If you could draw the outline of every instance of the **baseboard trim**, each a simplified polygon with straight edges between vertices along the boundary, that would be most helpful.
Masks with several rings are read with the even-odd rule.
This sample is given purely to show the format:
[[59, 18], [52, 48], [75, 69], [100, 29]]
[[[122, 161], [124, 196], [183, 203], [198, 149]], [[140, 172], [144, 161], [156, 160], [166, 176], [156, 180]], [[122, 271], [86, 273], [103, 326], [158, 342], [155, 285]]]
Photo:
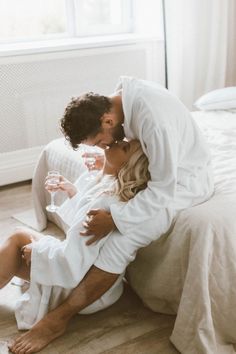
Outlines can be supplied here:
[[40, 146], [29, 149], [25, 149], [6, 153], [0, 153], [0, 186], [8, 185], [9, 184], [19, 182], [26, 180], [32, 179], [34, 169], [37, 161], [42, 150], [44, 146]]

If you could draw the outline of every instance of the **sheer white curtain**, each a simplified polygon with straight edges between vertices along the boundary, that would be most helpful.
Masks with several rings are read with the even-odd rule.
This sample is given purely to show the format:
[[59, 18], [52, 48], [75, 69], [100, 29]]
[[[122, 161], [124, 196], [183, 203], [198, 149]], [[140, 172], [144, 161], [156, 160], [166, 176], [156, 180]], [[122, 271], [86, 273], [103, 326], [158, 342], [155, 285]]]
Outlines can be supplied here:
[[228, 86], [236, 86], [236, 0], [165, 0], [166, 14], [167, 40], [168, 75], [169, 89], [173, 92], [191, 109], [194, 102], [201, 95], [211, 90]]

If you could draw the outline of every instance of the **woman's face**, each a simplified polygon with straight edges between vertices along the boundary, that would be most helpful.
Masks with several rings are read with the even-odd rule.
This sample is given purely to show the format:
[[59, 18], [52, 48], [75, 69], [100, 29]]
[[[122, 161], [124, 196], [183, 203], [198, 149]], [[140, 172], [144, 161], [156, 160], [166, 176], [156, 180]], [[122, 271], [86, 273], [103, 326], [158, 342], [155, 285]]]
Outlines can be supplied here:
[[139, 144], [138, 140], [132, 140], [128, 142], [126, 141], [119, 141], [114, 143], [108, 148], [105, 151], [106, 162], [105, 163], [109, 168], [113, 168], [115, 173], [119, 172], [119, 171], [124, 164], [128, 161], [134, 152], [137, 148]]

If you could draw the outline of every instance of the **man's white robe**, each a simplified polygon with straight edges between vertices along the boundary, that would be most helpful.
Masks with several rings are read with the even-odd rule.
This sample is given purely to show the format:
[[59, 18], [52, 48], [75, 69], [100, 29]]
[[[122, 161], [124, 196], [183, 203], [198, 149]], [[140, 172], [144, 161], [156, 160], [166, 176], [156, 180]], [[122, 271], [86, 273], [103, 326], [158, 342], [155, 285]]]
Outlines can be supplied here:
[[[149, 160], [149, 168], [151, 179], [147, 188], [139, 193], [127, 203], [120, 202], [110, 206], [113, 219], [120, 233], [126, 236], [121, 243], [116, 236], [112, 235], [101, 251], [95, 263], [96, 266], [106, 271], [117, 273], [122, 272], [130, 261], [130, 257], [134, 258], [138, 249], [147, 245], [168, 231], [178, 211], [201, 203], [210, 198], [213, 192], [213, 179], [211, 165], [211, 157], [207, 146], [202, 134], [186, 108], [179, 100], [163, 87], [155, 83], [122, 76], [116, 90], [121, 93], [124, 116], [124, 128], [126, 139], [138, 139], [141, 143], [143, 149]], [[111, 258], [116, 253], [115, 262]]]

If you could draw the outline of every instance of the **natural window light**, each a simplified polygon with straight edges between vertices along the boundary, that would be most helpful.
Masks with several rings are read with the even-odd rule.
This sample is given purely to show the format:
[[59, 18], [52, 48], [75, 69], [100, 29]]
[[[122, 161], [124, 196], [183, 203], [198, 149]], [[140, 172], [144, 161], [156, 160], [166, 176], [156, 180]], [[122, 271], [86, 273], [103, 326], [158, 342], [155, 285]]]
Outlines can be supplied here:
[[52, 37], [56, 35], [65, 36], [67, 29], [66, 21], [67, 23], [65, 1], [63, 0], [49, 0], [45, 1], [29, 0], [0, 0], [0, 39], [4, 42], [11, 42], [28, 41], [34, 39], [39, 39]]
[[21, 54], [22, 52], [31, 53], [47, 50], [64, 50], [78, 48], [83, 48], [113, 44], [131, 40], [135, 38], [157, 37], [162, 38], [162, 19], [161, 0], [117, 0], [5, 0], [0, 0], [0, 45], [2, 50], [0, 50], [0, 56], [8, 55], [12, 53]]
[[0, 0], [0, 38], [1, 42], [14, 42], [34, 40], [50, 39], [68, 37], [105, 35], [113, 33], [118, 33], [131, 32], [132, 28], [131, 19], [131, 0], [48, 0], [44, 1], [32, 0]]

